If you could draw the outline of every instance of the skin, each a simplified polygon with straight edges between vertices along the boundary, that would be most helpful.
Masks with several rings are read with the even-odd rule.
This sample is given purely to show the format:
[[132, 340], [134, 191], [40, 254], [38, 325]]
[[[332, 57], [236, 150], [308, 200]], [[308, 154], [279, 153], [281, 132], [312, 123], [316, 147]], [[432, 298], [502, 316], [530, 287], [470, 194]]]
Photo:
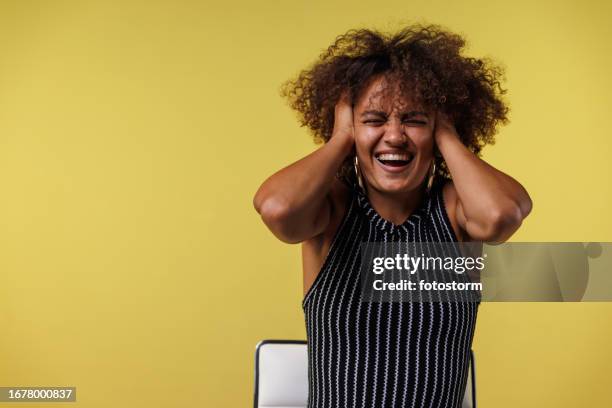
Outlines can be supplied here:
[[[333, 238], [348, 207], [349, 190], [335, 176], [344, 159], [355, 150], [368, 197], [374, 209], [384, 218], [396, 224], [403, 223], [423, 199], [426, 184], [435, 149], [439, 150], [453, 178], [443, 186], [445, 206], [455, 234], [460, 241], [474, 241], [498, 243], [506, 241], [519, 227], [533, 206], [527, 191], [514, 179], [484, 162], [462, 144], [454, 126], [443, 113], [424, 110], [408, 99], [397, 100], [397, 92], [383, 93], [379, 91], [388, 86], [383, 75], [372, 79], [355, 105], [351, 105], [345, 92], [335, 106], [334, 130], [331, 139], [319, 149], [272, 175], [261, 186], [252, 201], [263, 221], [277, 238], [288, 243], [302, 243], [304, 290], [305, 295], [317, 276], [328, 252]], [[410, 153], [414, 158], [402, 172], [389, 172], [376, 160], [376, 154], [382, 151]]]
[[[366, 185], [366, 190], [371, 203], [382, 217], [396, 224], [401, 224], [419, 204], [423, 197], [425, 182], [433, 159], [434, 143], [433, 135], [435, 120], [435, 112], [426, 111], [409, 100], [395, 101], [381, 93], [386, 85], [383, 78], [376, 78], [366, 89], [364, 95], [355, 106], [353, 122], [355, 147], [360, 169]], [[374, 157], [380, 152], [393, 153], [407, 153], [414, 156], [409, 165], [400, 172], [391, 172]]]

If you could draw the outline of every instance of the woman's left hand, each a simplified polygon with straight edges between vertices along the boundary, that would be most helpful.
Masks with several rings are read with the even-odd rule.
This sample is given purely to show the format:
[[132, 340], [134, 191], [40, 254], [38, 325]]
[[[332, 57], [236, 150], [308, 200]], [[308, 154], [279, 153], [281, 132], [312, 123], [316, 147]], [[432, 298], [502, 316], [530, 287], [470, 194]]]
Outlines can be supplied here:
[[440, 139], [444, 137], [455, 137], [459, 138], [459, 136], [454, 125], [448, 115], [441, 111], [437, 111], [435, 115], [434, 135], [434, 139], [437, 145]]
[[437, 149], [441, 154], [453, 180], [447, 184], [445, 201], [455, 207], [450, 212], [465, 237], [471, 240], [490, 242], [503, 242], [511, 236], [531, 210], [532, 203], [525, 189], [514, 179], [485, 162], [465, 146], [448, 116], [439, 110], [436, 114], [434, 138]]

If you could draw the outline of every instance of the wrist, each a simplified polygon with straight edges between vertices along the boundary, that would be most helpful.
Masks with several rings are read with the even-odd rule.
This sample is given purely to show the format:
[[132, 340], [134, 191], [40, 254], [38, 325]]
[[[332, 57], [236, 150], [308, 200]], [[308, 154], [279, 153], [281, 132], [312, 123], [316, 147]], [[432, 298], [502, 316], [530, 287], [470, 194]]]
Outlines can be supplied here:
[[333, 135], [327, 143], [334, 146], [339, 149], [344, 157], [345, 157], [351, 152], [354, 142], [353, 136], [349, 134], [345, 133], [338, 133]]

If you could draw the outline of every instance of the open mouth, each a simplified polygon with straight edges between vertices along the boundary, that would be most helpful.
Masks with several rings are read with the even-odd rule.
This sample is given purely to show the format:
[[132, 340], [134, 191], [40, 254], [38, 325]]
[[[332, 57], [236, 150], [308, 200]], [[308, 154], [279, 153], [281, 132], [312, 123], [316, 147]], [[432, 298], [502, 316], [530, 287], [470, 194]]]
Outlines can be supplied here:
[[400, 153], [379, 153], [375, 155], [376, 160], [385, 166], [387, 166], [399, 169], [407, 165], [411, 162], [413, 158], [412, 154], [405, 152]]

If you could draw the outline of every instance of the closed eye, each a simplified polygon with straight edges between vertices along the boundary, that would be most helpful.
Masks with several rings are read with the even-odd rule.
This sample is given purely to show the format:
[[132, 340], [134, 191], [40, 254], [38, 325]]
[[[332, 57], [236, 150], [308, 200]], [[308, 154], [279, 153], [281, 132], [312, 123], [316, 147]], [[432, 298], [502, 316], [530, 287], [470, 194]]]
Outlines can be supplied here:
[[[415, 120], [407, 120], [403, 122], [405, 123], [409, 123], [426, 125], [427, 123], [427, 122]], [[385, 122], [382, 120], [367, 120], [362, 123], [369, 123], [380, 124]]]

